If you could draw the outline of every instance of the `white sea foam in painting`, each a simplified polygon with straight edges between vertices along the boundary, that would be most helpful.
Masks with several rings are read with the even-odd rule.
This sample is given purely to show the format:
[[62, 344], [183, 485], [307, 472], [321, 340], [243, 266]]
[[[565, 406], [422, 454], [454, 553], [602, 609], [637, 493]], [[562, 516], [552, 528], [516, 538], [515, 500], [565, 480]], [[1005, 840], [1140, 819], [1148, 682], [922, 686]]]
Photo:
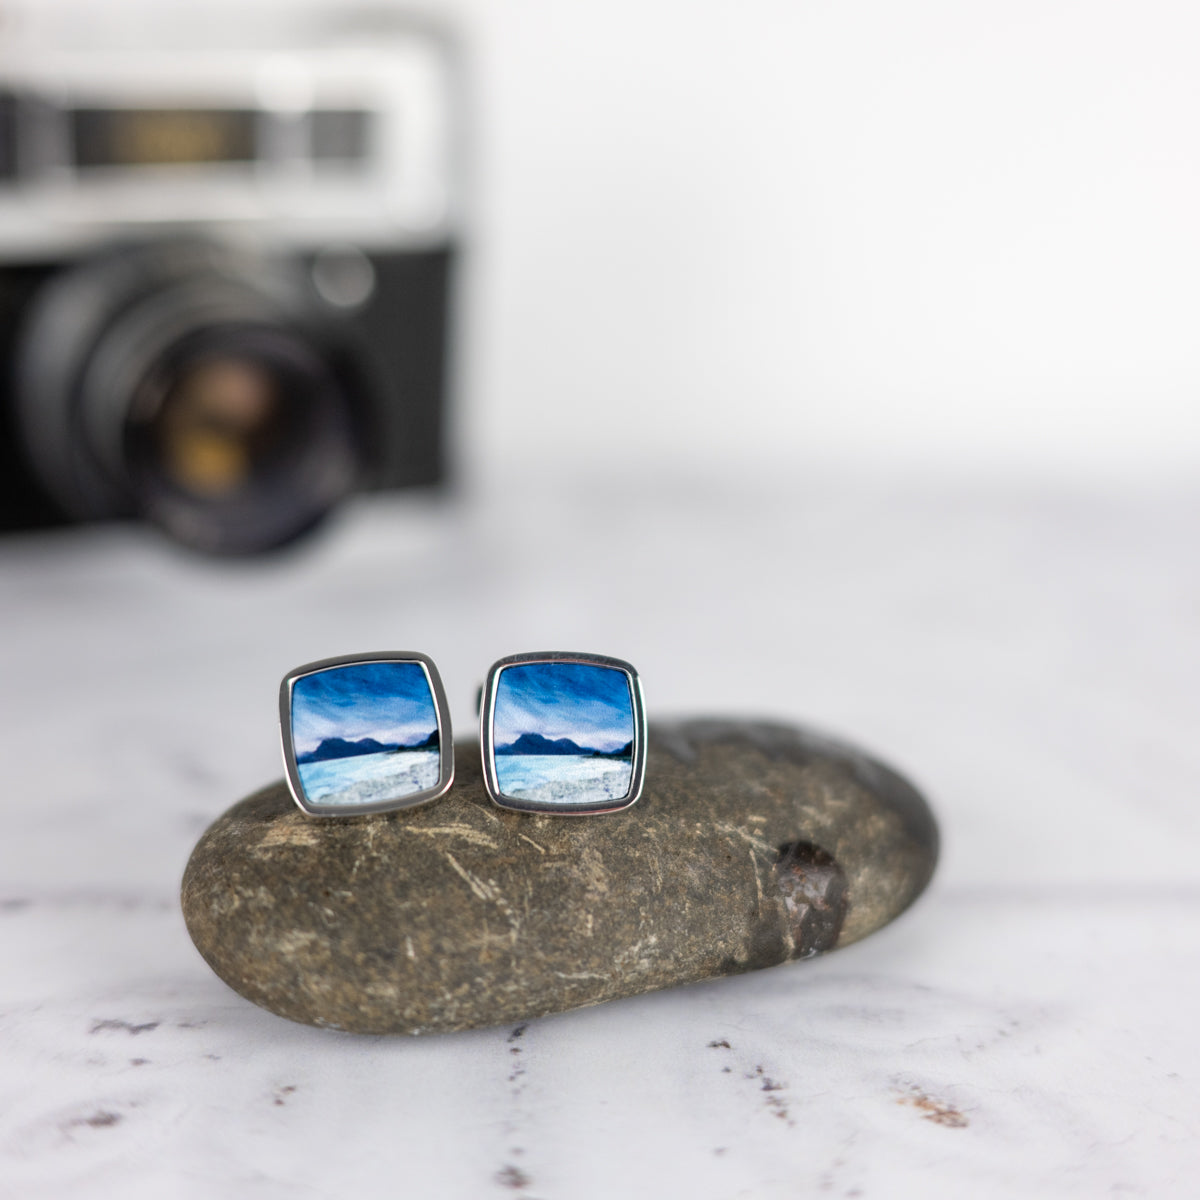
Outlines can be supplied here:
[[497, 755], [495, 761], [500, 791], [506, 796], [566, 806], [603, 800], [618, 800], [629, 794], [632, 774], [632, 761], [626, 757], [616, 759], [569, 755]]
[[359, 805], [400, 798], [436, 786], [439, 777], [440, 757], [439, 750], [403, 750], [338, 758], [297, 765], [306, 797], [312, 803]]

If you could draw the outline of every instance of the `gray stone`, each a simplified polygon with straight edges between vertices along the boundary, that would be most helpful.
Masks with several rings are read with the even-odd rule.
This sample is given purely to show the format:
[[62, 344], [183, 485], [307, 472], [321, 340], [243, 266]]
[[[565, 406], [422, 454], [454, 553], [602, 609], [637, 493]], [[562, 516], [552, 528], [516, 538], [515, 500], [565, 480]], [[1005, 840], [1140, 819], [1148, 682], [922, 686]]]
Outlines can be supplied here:
[[448, 796], [423, 808], [367, 817], [315, 820], [300, 814], [281, 781], [236, 804], [206, 831], [192, 854], [182, 883], [183, 911], [192, 939], [213, 970], [242, 996], [282, 1016], [305, 1023], [365, 1033], [427, 1033], [509, 1023], [638, 993], [809, 957], [857, 940], [893, 919], [917, 897], [933, 873], [938, 843], [935, 823], [922, 797], [895, 772], [851, 748], [792, 726], [715, 720], [651, 725], [646, 788], [638, 805], [618, 814], [575, 818], [513, 814], [492, 806], [483, 789], [477, 746], [456, 745], [457, 779]]

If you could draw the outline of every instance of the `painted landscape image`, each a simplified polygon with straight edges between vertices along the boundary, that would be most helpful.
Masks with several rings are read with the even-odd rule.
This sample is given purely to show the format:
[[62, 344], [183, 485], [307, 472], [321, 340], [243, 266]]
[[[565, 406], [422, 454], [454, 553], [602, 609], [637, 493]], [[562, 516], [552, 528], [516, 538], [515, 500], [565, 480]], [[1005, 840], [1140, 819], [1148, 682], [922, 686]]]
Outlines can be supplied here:
[[436, 711], [428, 679], [420, 662], [379, 662], [330, 668], [300, 678], [293, 683], [291, 705], [293, 746], [303, 791], [310, 804], [357, 806], [398, 799], [437, 786], [440, 773], [440, 745]]
[[568, 806], [620, 799], [630, 792], [633, 765], [634, 713], [628, 677], [618, 669], [588, 664], [547, 662], [506, 666], [498, 676], [494, 709], [493, 741], [498, 790], [507, 797]]

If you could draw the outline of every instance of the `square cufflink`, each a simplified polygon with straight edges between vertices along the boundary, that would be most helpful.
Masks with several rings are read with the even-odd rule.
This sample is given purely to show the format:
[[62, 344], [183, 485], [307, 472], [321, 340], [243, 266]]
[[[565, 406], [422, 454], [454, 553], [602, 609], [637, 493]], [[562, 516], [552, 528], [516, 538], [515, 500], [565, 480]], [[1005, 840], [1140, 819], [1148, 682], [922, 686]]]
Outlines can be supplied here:
[[416, 652], [389, 652], [327, 659], [303, 665], [284, 676], [279, 697], [282, 746], [288, 786], [299, 808], [310, 816], [353, 816], [411, 807], [437, 798], [449, 790], [454, 776], [453, 743], [448, 707], [441, 679], [430, 657]]
[[631, 664], [615, 658], [580, 653], [542, 652], [507, 656], [494, 664], [487, 675], [481, 702], [481, 749], [485, 787], [498, 806], [520, 812], [584, 815], [619, 811], [634, 804], [642, 793], [646, 760], [646, 717], [640, 678]]

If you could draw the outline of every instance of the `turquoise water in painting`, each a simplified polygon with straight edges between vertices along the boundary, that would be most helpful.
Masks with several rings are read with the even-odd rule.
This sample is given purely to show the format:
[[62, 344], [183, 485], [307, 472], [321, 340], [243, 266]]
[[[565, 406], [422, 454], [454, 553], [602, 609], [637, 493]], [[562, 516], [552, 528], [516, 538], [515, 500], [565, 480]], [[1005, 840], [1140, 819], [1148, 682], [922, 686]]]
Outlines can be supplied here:
[[572, 804], [591, 803], [601, 800], [619, 800], [629, 793], [632, 777], [632, 760], [628, 758], [597, 758], [590, 756], [546, 755], [501, 755], [496, 758], [497, 779], [502, 793], [510, 797], [568, 806]]
[[297, 764], [300, 777], [308, 801], [324, 804], [364, 805], [398, 798], [435, 787], [440, 775], [440, 751], [436, 750], [405, 750], [340, 758], [319, 762]]

